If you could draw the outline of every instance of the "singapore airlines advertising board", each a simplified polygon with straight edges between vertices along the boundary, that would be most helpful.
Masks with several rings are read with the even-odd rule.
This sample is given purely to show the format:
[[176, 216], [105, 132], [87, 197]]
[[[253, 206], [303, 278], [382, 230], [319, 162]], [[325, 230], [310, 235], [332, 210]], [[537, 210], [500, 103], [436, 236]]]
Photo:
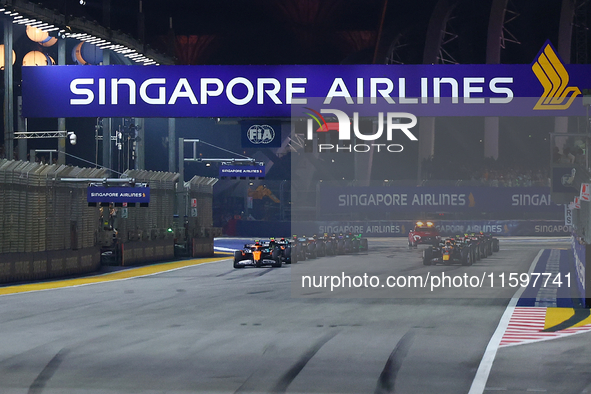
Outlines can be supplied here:
[[346, 107], [361, 104], [373, 113], [380, 111], [410, 112], [417, 116], [556, 116], [584, 115], [584, 108], [577, 101], [582, 100], [581, 89], [591, 86], [591, 67], [587, 65], [564, 65], [548, 42], [530, 65], [347, 65], [231, 66], [56, 66], [23, 68], [23, 112], [25, 117], [106, 117], [125, 116], [150, 117], [234, 117], [290, 116], [293, 105]]

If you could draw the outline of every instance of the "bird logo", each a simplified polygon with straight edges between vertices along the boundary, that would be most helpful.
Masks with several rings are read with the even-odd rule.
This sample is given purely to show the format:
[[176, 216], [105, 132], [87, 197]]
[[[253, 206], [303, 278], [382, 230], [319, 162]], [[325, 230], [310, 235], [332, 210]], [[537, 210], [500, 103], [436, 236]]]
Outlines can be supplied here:
[[567, 71], [550, 43], [548, 42], [538, 56], [537, 60], [532, 64], [532, 70], [541, 84], [544, 90], [542, 95], [534, 107], [534, 110], [564, 110], [570, 107], [573, 101], [581, 92], [579, 88], [574, 86], [568, 86], [569, 82], [569, 75]]

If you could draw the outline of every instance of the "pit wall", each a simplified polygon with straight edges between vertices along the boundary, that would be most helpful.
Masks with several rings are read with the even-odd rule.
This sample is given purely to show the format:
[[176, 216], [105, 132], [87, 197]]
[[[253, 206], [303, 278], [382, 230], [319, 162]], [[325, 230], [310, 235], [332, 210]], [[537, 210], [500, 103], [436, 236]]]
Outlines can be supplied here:
[[120, 245], [121, 249], [121, 266], [127, 266], [165, 260], [174, 260], [174, 239], [157, 239], [159, 240], [142, 241], [132, 242]]
[[63, 250], [36, 252], [20, 253], [9, 253], [0, 255], [0, 283], [5, 283], [37, 280], [84, 274], [98, 270], [100, 266], [100, 252], [98, 247], [93, 247], [76, 250]]
[[98, 270], [100, 262], [100, 252], [97, 246], [97, 233], [99, 221], [99, 209], [87, 206], [85, 184], [60, 182], [59, 178], [100, 178], [105, 176], [104, 170], [60, 165], [48, 165], [2, 159], [0, 165], [0, 283], [36, 280], [83, 274]]
[[191, 199], [196, 199], [196, 215], [190, 215], [185, 226], [182, 219], [174, 220], [177, 193], [175, 186], [179, 175], [175, 173], [131, 170], [124, 174], [138, 182], [149, 183], [151, 190], [151, 201], [148, 207], [115, 208], [111, 211], [105, 207], [89, 207], [87, 201], [87, 182], [64, 182], [61, 178], [105, 178], [107, 173], [103, 169], [34, 163], [0, 159], [0, 283], [48, 279], [92, 272], [100, 269], [101, 247], [112, 245], [112, 235], [102, 230], [102, 223], [112, 214], [112, 222], [119, 233], [118, 246], [124, 265], [136, 264], [161, 260], [173, 260], [175, 256], [175, 240], [180, 235], [188, 236], [190, 243], [196, 237], [194, 256], [213, 255], [213, 236], [219, 235], [212, 226], [212, 187], [217, 179], [194, 177], [187, 185]]
[[[283, 237], [295, 234], [302, 235], [308, 235], [328, 233], [352, 232], [368, 237], [406, 237], [410, 229], [414, 227], [415, 221], [402, 221], [320, 221], [296, 222], [237, 221], [235, 233], [225, 235], [244, 237]], [[473, 220], [457, 221], [435, 221], [437, 227], [443, 236], [448, 236], [481, 231], [498, 236], [561, 236], [570, 237], [572, 228], [564, 225], [564, 221], [540, 220], [514, 220], [484, 221]]]

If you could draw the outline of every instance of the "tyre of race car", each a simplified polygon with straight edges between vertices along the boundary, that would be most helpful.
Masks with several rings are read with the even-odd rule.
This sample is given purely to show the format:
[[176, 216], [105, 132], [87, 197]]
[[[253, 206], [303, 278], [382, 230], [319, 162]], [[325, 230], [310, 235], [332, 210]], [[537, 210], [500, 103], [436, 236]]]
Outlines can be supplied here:
[[469, 266], [472, 265], [472, 258], [470, 250], [467, 248], [463, 248], [461, 251], [461, 264], [465, 266]]
[[480, 254], [479, 245], [477, 244], [473, 244], [474, 253], [474, 257], [473, 261], [479, 261], [481, 258]]
[[291, 264], [296, 262], [292, 257], [291, 248], [286, 248], [285, 251], [285, 263], [287, 264]]
[[469, 247], [472, 263], [473, 263], [477, 260], [476, 255], [477, 257], [476, 249], [474, 245], [469, 245]]
[[242, 260], [242, 255], [241, 251], [235, 251], [234, 254], [233, 268], [244, 268], [244, 266], [237, 263]]
[[493, 252], [498, 252], [500, 250], [499, 241], [498, 239], [493, 239]]
[[282, 262], [280, 253], [278, 249], [274, 249], [272, 253], [272, 259], [276, 262], [271, 266], [277, 268], [282, 267]]
[[488, 254], [486, 251], [486, 246], [483, 242], [480, 246], [480, 251], [479, 249], [480, 256], [481, 258], [485, 258], [489, 255]]
[[341, 255], [341, 254], [345, 254], [345, 245], [344, 241], [339, 241], [337, 247], [336, 254]]
[[428, 266], [432, 264], [432, 260], [433, 250], [431, 246], [423, 251], [423, 265], [424, 265]]
[[359, 251], [359, 241], [357, 240], [352, 240], [350, 244], [350, 248], [352, 253], [358, 253]]
[[346, 240], [346, 246], [345, 248], [348, 253], [353, 253], [355, 248], [354, 246], [354, 242], [352, 240], [348, 240], [347, 242]]
[[301, 252], [299, 256], [299, 260], [305, 261], [307, 257], [306, 249], [302, 248]]
[[368, 240], [364, 238], [364, 239], [361, 240], [361, 246], [365, 252], [366, 251], [368, 250]]
[[487, 252], [489, 256], [493, 254], [493, 249], [492, 240], [487, 243]]
[[326, 254], [326, 246], [323, 244], [319, 245], [321, 246], [317, 246], [317, 256], [320, 257], [324, 257]]

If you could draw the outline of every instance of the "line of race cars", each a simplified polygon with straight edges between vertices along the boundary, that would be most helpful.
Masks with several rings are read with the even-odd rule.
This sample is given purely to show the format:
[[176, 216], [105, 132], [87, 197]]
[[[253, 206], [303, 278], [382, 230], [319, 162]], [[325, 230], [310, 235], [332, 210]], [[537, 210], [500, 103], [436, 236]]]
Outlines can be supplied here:
[[368, 251], [368, 240], [360, 234], [335, 234], [329, 235], [325, 233], [323, 236], [315, 236], [310, 237], [294, 235], [291, 239], [281, 238], [277, 239], [273, 238], [267, 241], [257, 241], [247, 244], [240, 250], [234, 251], [233, 268], [243, 268], [247, 266], [251, 266], [260, 267], [264, 266], [281, 267], [283, 263], [289, 264], [308, 259], [327, 256], [332, 256], [363, 252]]
[[418, 244], [425, 244], [432, 245], [423, 251], [423, 264], [427, 265], [460, 263], [467, 266], [471, 265], [476, 261], [491, 255], [500, 250], [499, 240], [489, 234], [485, 234], [481, 232], [461, 235], [442, 239], [435, 225], [430, 221], [418, 221], [408, 235], [408, 243], [409, 247], [417, 247]]
[[[313, 258], [363, 252], [368, 251], [368, 240], [360, 234], [335, 234], [309, 237], [295, 235], [290, 239], [282, 238], [278, 239], [272, 238], [267, 241], [256, 241], [252, 243], [245, 244], [243, 248], [234, 252], [233, 268], [242, 268], [249, 266], [260, 267], [264, 266], [281, 267], [283, 263], [289, 264]], [[430, 245], [423, 252], [422, 260], [424, 265], [447, 264], [457, 263], [468, 266], [479, 260], [499, 251], [499, 239], [483, 232], [460, 235], [454, 237], [442, 238], [435, 225], [430, 221], [418, 221], [408, 235], [408, 246], [415, 249], [419, 244]]]

